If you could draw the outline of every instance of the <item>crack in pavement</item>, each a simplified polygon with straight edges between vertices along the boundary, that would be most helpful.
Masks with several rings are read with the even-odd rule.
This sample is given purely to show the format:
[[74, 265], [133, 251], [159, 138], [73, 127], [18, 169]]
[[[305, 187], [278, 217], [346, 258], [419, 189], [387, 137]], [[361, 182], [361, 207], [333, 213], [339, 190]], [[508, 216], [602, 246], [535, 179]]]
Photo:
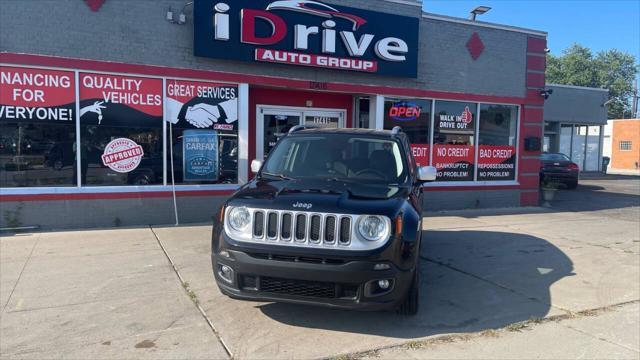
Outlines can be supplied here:
[[158, 235], [155, 231], [152, 226], [149, 226], [150, 231], [151, 231], [156, 239], [158, 244], [162, 250], [165, 256], [171, 265], [174, 271], [180, 282], [181, 287], [185, 290], [185, 292], [189, 297], [195, 306], [207, 323], [218, 341], [222, 346], [225, 351], [229, 357], [229, 359], [234, 359], [233, 353], [232, 353], [230, 348], [225, 342], [211, 320], [208, 316], [204, 310], [197, 301], [193, 299], [191, 295], [192, 291], [184, 284], [189, 284], [184, 279], [180, 273], [177, 267], [165, 248], [160, 239]]
[[28, 257], [24, 264], [16, 281], [11, 291], [7, 301], [4, 305], [2, 311], [3, 312], [5, 312], [6, 308], [10, 302], [14, 293], [14, 292], [18, 285], [26, 267], [32, 257], [34, 251], [37, 245], [41, 238], [41, 234], [38, 234], [38, 236], [36, 240], [33, 245]]

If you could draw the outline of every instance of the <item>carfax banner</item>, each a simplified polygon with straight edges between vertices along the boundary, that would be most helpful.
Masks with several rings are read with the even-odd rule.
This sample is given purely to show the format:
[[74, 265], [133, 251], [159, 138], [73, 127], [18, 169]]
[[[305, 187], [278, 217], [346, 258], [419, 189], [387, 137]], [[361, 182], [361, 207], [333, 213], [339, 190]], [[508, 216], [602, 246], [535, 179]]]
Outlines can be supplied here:
[[32, 122], [54, 124], [74, 124], [75, 118], [75, 76], [73, 72], [65, 71], [0, 66], [0, 121], [21, 122]]
[[183, 177], [184, 181], [218, 181], [219, 176], [218, 155], [218, 135], [216, 130], [185, 130], [183, 134]]
[[82, 125], [114, 126], [123, 127], [161, 127], [163, 114], [162, 91], [162, 79], [117, 75], [112, 75], [88, 73], [80, 73], [80, 115]]

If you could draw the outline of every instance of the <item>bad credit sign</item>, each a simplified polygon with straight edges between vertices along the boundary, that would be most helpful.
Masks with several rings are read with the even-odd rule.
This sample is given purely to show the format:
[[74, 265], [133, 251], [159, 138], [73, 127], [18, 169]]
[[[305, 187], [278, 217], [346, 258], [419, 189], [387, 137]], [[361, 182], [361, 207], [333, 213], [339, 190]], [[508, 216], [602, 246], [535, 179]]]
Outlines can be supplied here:
[[224, 59], [274, 63], [407, 77], [417, 77], [419, 19], [415, 18], [326, 4], [320, 1], [290, 0], [194, 0], [194, 52], [196, 56]]

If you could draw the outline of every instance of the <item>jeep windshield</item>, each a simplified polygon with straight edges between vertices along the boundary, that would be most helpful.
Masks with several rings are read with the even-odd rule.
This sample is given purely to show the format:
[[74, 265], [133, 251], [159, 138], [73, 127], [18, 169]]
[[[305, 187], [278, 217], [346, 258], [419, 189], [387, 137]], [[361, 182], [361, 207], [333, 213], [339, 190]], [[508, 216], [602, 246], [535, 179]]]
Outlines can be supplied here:
[[368, 184], [401, 185], [406, 183], [408, 176], [405, 158], [397, 142], [391, 139], [385, 139], [347, 134], [314, 134], [308, 135], [289, 136], [281, 140], [268, 157], [261, 173], [262, 177], [272, 177], [278, 179], [302, 179], [311, 178]]

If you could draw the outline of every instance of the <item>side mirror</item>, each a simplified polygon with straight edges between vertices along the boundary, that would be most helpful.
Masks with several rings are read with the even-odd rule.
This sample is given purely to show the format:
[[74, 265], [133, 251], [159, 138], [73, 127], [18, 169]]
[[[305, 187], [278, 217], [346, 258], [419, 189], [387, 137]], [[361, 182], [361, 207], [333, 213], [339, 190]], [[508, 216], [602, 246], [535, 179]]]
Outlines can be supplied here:
[[420, 166], [422, 167], [418, 167], [418, 179], [423, 182], [431, 182], [436, 180], [437, 174], [437, 170], [435, 167], [431, 166]]
[[263, 164], [263, 162], [259, 160], [255, 159], [251, 162], [251, 169], [252, 173], [257, 174], [260, 170]]

